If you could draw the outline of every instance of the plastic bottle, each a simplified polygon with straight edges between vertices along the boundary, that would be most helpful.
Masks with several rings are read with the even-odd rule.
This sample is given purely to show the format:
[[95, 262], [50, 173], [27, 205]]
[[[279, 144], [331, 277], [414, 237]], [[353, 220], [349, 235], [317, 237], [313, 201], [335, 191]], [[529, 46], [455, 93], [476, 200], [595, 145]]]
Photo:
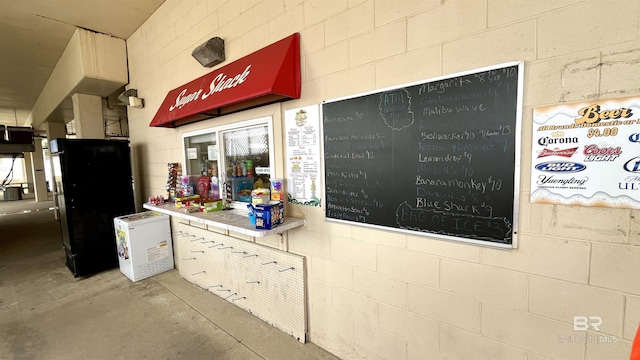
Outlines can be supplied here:
[[253, 177], [253, 161], [251, 160], [245, 160], [246, 166], [246, 176], [249, 177]]

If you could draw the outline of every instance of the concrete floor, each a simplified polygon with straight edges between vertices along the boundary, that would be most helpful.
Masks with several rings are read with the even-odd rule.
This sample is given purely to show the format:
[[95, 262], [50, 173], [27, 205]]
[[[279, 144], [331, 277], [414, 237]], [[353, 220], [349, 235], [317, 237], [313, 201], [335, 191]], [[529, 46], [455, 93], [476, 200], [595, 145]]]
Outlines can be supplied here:
[[12, 360], [101, 359], [235, 359], [306, 359], [333, 360], [338, 358], [311, 343], [303, 344], [224, 300], [182, 279], [175, 270], [133, 283], [115, 268], [83, 279], [76, 279], [65, 266], [59, 226], [51, 210], [52, 202], [36, 203], [27, 196], [25, 200], [13, 201], [0, 201], [0, 359]]

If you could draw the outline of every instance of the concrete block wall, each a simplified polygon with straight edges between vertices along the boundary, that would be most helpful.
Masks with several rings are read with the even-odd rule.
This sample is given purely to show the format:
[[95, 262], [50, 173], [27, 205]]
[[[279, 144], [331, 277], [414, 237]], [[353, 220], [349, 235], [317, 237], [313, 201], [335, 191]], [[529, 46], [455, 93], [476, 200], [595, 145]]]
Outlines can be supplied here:
[[[525, 61], [520, 208], [519, 249], [508, 251], [327, 222], [320, 207], [288, 206], [289, 214], [307, 218], [307, 226], [289, 233], [290, 250], [308, 258], [309, 339], [344, 359], [475, 359], [557, 360], [626, 359], [640, 319], [640, 212], [632, 210], [529, 204], [529, 191], [532, 111], [538, 106], [640, 94], [640, 1], [572, 0], [544, 1], [502, 0], [167, 0], [127, 42], [131, 84], [147, 102], [144, 109], [129, 109], [129, 125], [136, 164], [139, 198], [164, 193], [167, 162], [182, 162], [181, 133], [271, 115], [279, 122], [285, 110], [319, 103], [324, 100], [515, 60]], [[168, 91], [212, 70], [200, 66], [190, 55], [192, 49], [215, 35], [225, 39], [227, 63], [298, 31], [301, 35], [302, 98], [173, 129], [147, 127]], [[574, 316], [599, 316], [602, 320], [599, 330], [573, 331]], [[282, 142], [283, 134], [277, 134], [276, 142]]]

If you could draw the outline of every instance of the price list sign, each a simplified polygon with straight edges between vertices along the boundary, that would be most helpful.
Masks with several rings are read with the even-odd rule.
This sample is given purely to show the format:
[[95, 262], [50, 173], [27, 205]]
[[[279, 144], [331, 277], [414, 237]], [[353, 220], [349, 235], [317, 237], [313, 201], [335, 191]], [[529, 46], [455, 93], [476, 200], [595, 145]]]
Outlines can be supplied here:
[[517, 230], [515, 211], [518, 205], [519, 141], [521, 114], [522, 63], [516, 62], [451, 75], [350, 97], [326, 101], [322, 108], [324, 167], [327, 219], [446, 239], [507, 248], [514, 247]]
[[320, 172], [320, 123], [318, 105], [285, 111], [286, 141], [287, 163], [288, 172], [287, 193], [288, 201], [292, 203], [317, 207], [321, 205], [321, 200], [320, 196], [322, 183]]
[[612, 207], [640, 209], [640, 97], [599, 100], [544, 107], [534, 109], [532, 152], [531, 202], [585, 206]]

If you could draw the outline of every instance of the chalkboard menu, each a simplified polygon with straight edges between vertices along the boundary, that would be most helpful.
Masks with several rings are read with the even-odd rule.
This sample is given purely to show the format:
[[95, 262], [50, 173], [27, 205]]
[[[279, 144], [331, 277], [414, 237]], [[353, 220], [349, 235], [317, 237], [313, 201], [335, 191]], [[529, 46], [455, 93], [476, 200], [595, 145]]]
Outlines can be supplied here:
[[327, 101], [322, 104], [325, 189], [325, 211], [327, 219], [380, 227], [387, 229], [499, 247], [514, 247], [517, 228], [518, 184], [523, 62], [513, 62], [355, 96]]

